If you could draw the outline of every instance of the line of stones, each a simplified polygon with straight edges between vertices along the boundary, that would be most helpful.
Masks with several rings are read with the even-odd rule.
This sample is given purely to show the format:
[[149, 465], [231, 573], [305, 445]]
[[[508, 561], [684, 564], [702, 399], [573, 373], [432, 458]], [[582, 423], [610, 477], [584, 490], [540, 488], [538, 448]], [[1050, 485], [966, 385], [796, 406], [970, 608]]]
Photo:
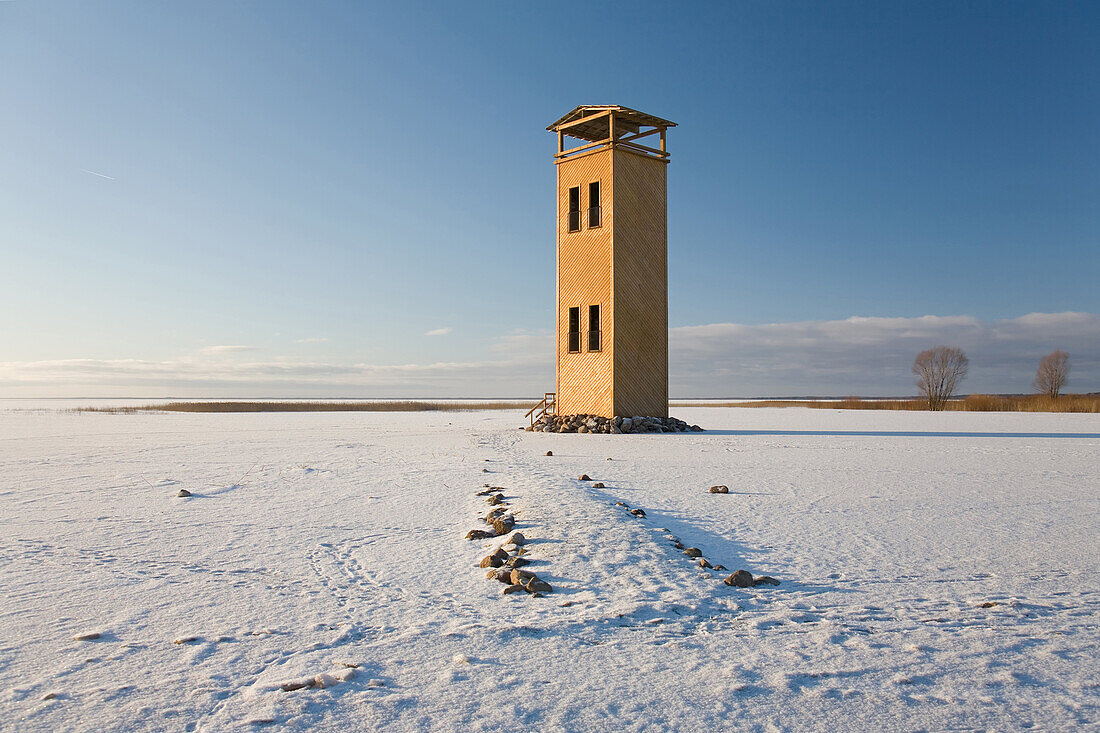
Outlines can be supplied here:
[[[489, 568], [487, 578], [507, 584], [502, 593], [509, 594], [524, 591], [536, 598], [553, 591], [552, 586], [532, 572], [521, 568], [530, 563], [527, 558], [526, 537], [517, 531], [510, 536], [507, 541], [480, 561], [480, 568]], [[512, 532], [515, 526], [515, 516], [509, 509], [502, 488], [485, 484], [483, 489], [475, 494], [484, 497], [491, 508], [483, 520], [493, 531], [475, 529], [466, 534], [466, 539], [477, 540], [500, 537]]]
[[[685, 547], [681, 541], [667, 528], [660, 529], [676, 549], [680, 550], [689, 558], [695, 561], [700, 568], [719, 572], [727, 570], [726, 566], [719, 564], [712, 565], [704, 556], [701, 549], [694, 547]], [[769, 576], [754, 577], [748, 570], [740, 569], [723, 579], [726, 585], [738, 587], [750, 587], [762, 585], [779, 585], [781, 581]], [[615, 501], [615, 506], [623, 508], [635, 517], [646, 518], [645, 510], [638, 508], [631, 509], [627, 503], [622, 501]], [[710, 488], [710, 493], [728, 493], [728, 487], [722, 486], [716, 486]], [[599, 489], [606, 488], [602, 482], [592, 482], [592, 488]], [[584, 481], [593, 481], [587, 474], [582, 474], [577, 480]]]

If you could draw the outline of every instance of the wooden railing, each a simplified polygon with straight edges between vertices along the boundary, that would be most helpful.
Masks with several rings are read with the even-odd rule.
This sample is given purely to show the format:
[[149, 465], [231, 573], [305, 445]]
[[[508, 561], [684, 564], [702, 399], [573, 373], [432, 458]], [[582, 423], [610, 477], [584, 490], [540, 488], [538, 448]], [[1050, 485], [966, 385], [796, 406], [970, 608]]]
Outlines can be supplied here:
[[544, 393], [543, 399], [524, 415], [530, 418], [530, 422], [532, 426], [539, 419], [548, 414], [556, 414], [556, 393]]

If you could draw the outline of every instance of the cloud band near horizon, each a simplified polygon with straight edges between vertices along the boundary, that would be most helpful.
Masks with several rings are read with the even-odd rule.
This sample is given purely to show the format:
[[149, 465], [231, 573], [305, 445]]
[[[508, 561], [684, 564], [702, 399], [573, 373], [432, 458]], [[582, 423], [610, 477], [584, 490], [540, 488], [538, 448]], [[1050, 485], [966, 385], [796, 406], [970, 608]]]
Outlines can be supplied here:
[[[982, 321], [970, 316], [924, 316], [912, 318], [855, 317], [833, 321], [811, 321], [754, 325], [726, 323], [670, 328], [670, 390], [672, 397], [835, 396], [874, 396], [914, 394], [910, 365], [918, 351], [941, 343], [961, 347], [971, 359], [971, 370], [961, 392], [1028, 392], [1040, 357], [1058, 347], [1071, 353], [1070, 391], [1100, 391], [1100, 314], [1074, 312], [1029, 314], [1013, 319]], [[516, 331], [499, 338], [483, 360], [391, 365], [302, 361], [287, 357], [259, 360], [252, 358], [255, 350], [243, 345], [207, 348], [187, 356], [162, 360], [81, 358], [0, 363], [0, 397], [109, 396], [142, 396], [168, 392], [183, 397], [285, 397], [289, 396], [376, 397], [499, 397], [536, 395], [553, 387], [554, 343], [550, 331]]]

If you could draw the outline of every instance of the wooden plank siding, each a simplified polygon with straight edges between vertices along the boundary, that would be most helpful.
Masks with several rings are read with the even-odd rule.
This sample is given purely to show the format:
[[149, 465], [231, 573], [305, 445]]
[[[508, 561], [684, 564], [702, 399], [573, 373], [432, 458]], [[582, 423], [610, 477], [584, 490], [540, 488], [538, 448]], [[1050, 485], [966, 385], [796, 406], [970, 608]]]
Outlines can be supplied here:
[[[559, 414], [633, 415], [668, 416], [667, 263], [667, 160], [630, 151], [616, 144], [558, 161], [558, 208], [557, 397]], [[598, 352], [587, 351], [588, 306], [601, 306], [602, 349]], [[600, 228], [588, 228], [589, 183], [600, 181], [602, 215]], [[580, 308], [581, 352], [569, 353], [568, 315], [570, 307]], [[581, 231], [569, 232], [569, 188], [580, 187]]]
[[615, 194], [615, 225], [613, 235], [613, 273], [616, 328], [614, 340], [613, 414], [668, 417], [668, 311], [667, 276], [667, 161], [616, 147], [613, 151], [613, 186]]
[[[613, 193], [611, 183], [612, 150], [604, 148], [563, 161], [557, 166], [558, 232], [557, 278], [558, 282], [557, 325], [557, 397], [559, 414], [591, 414], [608, 416], [613, 414], [613, 337], [614, 311], [612, 279], [612, 229]], [[587, 350], [588, 310], [589, 305], [601, 305], [602, 349], [596, 353]], [[600, 228], [588, 228], [588, 186], [593, 181], [600, 181], [602, 215]], [[568, 312], [570, 307], [580, 308], [581, 352], [572, 354], [568, 349]], [[580, 187], [581, 230], [576, 232], [568, 232], [569, 207], [568, 190], [575, 186]]]

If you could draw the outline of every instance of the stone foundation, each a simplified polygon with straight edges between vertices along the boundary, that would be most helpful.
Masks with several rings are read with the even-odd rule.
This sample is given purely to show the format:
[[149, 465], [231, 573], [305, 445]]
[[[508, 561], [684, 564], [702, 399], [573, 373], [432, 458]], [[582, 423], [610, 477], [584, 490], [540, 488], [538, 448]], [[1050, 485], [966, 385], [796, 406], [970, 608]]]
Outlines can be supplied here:
[[628, 417], [617, 416], [613, 418], [581, 414], [583, 415], [546, 415], [535, 422], [533, 426], [525, 428], [527, 431], [565, 433], [606, 433], [611, 434], [636, 433], [700, 432], [704, 430], [697, 425], [691, 425], [677, 418], [647, 417], [638, 416]]

